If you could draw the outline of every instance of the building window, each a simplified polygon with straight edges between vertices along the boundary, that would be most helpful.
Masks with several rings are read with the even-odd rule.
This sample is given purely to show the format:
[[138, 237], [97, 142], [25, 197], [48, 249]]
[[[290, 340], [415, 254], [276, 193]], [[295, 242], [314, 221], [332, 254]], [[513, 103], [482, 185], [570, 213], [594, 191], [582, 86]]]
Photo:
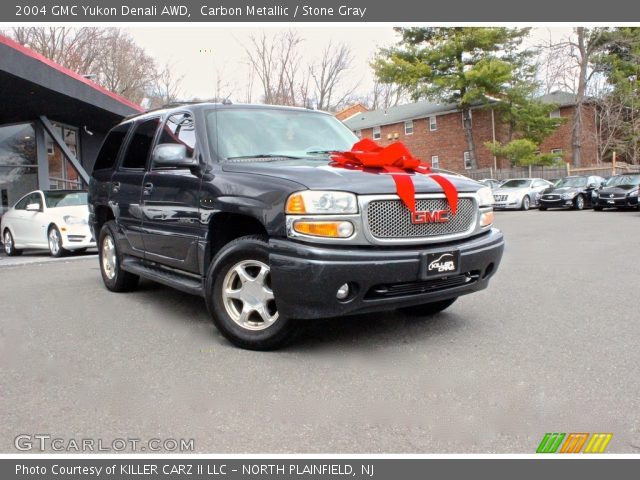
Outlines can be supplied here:
[[355, 134], [360, 140], [362, 137], [362, 131], [360, 130], [357, 130], [356, 129]]
[[413, 133], [413, 121], [411, 120], [404, 122], [405, 135], [412, 135]]
[[433, 116], [429, 117], [429, 130], [432, 131], [436, 131], [437, 129], [437, 118], [436, 116]]
[[557, 110], [554, 110], [549, 113], [549, 117], [552, 118], [561, 118], [561, 116], [560, 109], [555, 109]]
[[435, 155], [431, 157], [431, 161], [433, 169], [434, 168], [439, 168], [439, 157], [436, 155]]
[[562, 161], [563, 159], [563, 150], [560, 148], [555, 148], [557, 149], [552, 149], [551, 152], [552, 154], [557, 155], [554, 158], [555, 161]]
[[472, 167], [472, 165], [470, 153], [469, 151], [465, 151], [464, 154], [464, 168], [467, 169], [471, 169]]
[[373, 127], [373, 132], [372, 132], [374, 141], [375, 140], [379, 140], [381, 137], [381, 127], [379, 126], [375, 126], [377, 127]]

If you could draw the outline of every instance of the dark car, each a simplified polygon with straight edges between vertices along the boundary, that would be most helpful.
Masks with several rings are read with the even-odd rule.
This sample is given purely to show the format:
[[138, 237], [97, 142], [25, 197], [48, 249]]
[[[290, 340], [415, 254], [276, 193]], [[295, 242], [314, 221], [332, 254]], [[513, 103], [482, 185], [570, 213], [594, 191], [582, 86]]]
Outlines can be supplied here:
[[552, 208], [567, 208], [579, 210], [593, 206], [593, 195], [595, 190], [600, 187], [604, 180], [598, 176], [569, 176], [561, 179], [556, 182], [553, 187], [546, 189], [542, 194], [539, 201], [540, 205], [539, 209], [543, 211]]
[[417, 210], [412, 213], [398, 196], [391, 176], [355, 168], [341, 168], [331, 160], [331, 151], [349, 151], [359, 139], [331, 114], [305, 109], [255, 105], [197, 104], [153, 111], [125, 120], [108, 134], [96, 161], [89, 188], [90, 222], [98, 240], [100, 270], [105, 286], [116, 293], [134, 289], [140, 276], [204, 298], [215, 324], [224, 336], [240, 347], [265, 350], [279, 347], [292, 337], [301, 320], [394, 309], [422, 315], [434, 314], [450, 306], [459, 296], [484, 289], [500, 264], [504, 243], [502, 233], [493, 227], [492, 191], [465, 177], [445, 175], [458, 189], [458, 209], [454, 215], [440, 186], [429, 175], [413, 174]]
[[609, 178], [603, 187], [596, 192], [596, 197], [594, 210], [601, 211], [605, 208], [616, 208], [621, 209], [638, 208], [639, 204], [638, 199], [638, 193], [640, 182], [640, 173], [616, 175]]

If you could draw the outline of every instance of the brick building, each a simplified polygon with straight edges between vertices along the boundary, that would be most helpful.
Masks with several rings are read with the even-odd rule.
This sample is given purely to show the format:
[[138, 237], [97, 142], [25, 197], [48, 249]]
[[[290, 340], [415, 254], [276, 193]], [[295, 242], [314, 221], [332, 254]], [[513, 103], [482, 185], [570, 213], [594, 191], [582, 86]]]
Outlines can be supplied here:
[[[384, 145], [401, 140], [419, 158], [435, 167], [461, 172], [471, 168], [462, 120], [462, 113], [453, 105], [436, 104], [427, 102], [418, 102], [374, 111], [362, 111], [343, 120], [345, 124], [361, 138], [370, 138]], [[495, 158], [483, 144], [494, 140], [505, 142], [507, 138], [507, 128], [501, 121], [499, 112], [495, 111], [490, 107], [477, 107], [472, 109], [472, 127], [476, 148], [478, 168], [509, 168], [508, 162]], [[565, 117], [569, 119], [542, 143], [541, 148], [542, 153], [556, 153], [568, 163], [572, 157], [571, 136], [575, 99], [574, 95], [562, 92], [555, 92], [540, 98], [543, 102], [556, 104], [559, 108], [550, 115]], [[595, 113], [591, 106], [587, 105], [583, 109], [582, 166], [588, 166], [597, 163], [597, 143]]]

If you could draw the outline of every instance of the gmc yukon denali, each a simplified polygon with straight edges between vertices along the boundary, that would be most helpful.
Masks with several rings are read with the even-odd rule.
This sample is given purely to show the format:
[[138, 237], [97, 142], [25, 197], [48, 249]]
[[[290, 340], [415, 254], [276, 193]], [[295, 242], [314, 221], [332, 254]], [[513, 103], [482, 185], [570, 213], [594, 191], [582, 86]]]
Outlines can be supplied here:
[[459, 296], [482, 290], [499, 267], [504, 245], [502, 233], [493, 227], [492, 191], [478, 183], [457, 175], [442, 175], [457, 189], [457, 208], [452, 209], [441, 186], [429, 174], [406, 172], [413, 184], [415, 205], [412, 212], [400, 198], [393, 177], [378, 169], [341, 167], [331, 160], [335, 152], [349, 152], [359, 139], [331, 114], [305, 109], [259, 105], [193, 104], [160, 109], [126, 119], [109, 132], [96, 160], [89, 188], [90, 225], [98, 242], [100, 271], [106, 288], [117, 293], [135, 289], [140, 276], [203, 298], [219, 331], [234, 344], [244, 348], [262, 350], [278, 348], [290, 339], [303, 320], [395, 309], [418, 315], [434, 314], [450, 306]]

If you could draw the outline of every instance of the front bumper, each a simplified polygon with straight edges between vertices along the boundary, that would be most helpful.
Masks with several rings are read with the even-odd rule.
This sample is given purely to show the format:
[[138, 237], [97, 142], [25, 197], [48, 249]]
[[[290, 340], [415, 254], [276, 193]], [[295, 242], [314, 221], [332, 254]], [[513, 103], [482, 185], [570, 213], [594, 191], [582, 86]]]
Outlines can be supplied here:
[[638, 197], [628, 197], [610, 198], [606, 197], [598, 197], [595, 202], [595, 206], [603, 208], [634, 208], [639, 205], [638, 201]]
[[[497, 271], [504, 248], [503, 234], [495, 228], [490, 231], [475, 237], [443, 244], [416, 247], [388, 248], [355, 247], [351, 248], [304, 244], [288, 240], [272, 239], [270, 245], [271, 280], [279, 311], [285, 316], [298, 319], [322, 318], [393, 309], [453, 298], [487, 288], [490, 277]], [[459, 267], [456, 272], [426, 278], [427, 256], [431, 253], [442, 253], [459, 251]], [[344, 300], [338, 300], [335, 295], [339, 287], [346, 283], [350, 284], [352, 293]]]
[[62, 246], [67, 250], [73, 250], [96, 247], [96, 242], [93, 236], [91, 228], [87, 225], [68, 225], [59, 229], [62, 237]]
[[539, 202], [539, 206], [545, 208], [573, 208], [574, 202], [575, 197], [568, 199], [554, 199], [550, 200], [548, 199], [540, 198]]
[[[504, 201], [495, 201], [494, 199], [493, 208], [495, 210], [516, 209], [520, 209], [522, 205], [522, 199], [514, 198], [516, 199], [508, 199]], [[533, 206], [533, 202], [531, 202], [531, 206]]]

